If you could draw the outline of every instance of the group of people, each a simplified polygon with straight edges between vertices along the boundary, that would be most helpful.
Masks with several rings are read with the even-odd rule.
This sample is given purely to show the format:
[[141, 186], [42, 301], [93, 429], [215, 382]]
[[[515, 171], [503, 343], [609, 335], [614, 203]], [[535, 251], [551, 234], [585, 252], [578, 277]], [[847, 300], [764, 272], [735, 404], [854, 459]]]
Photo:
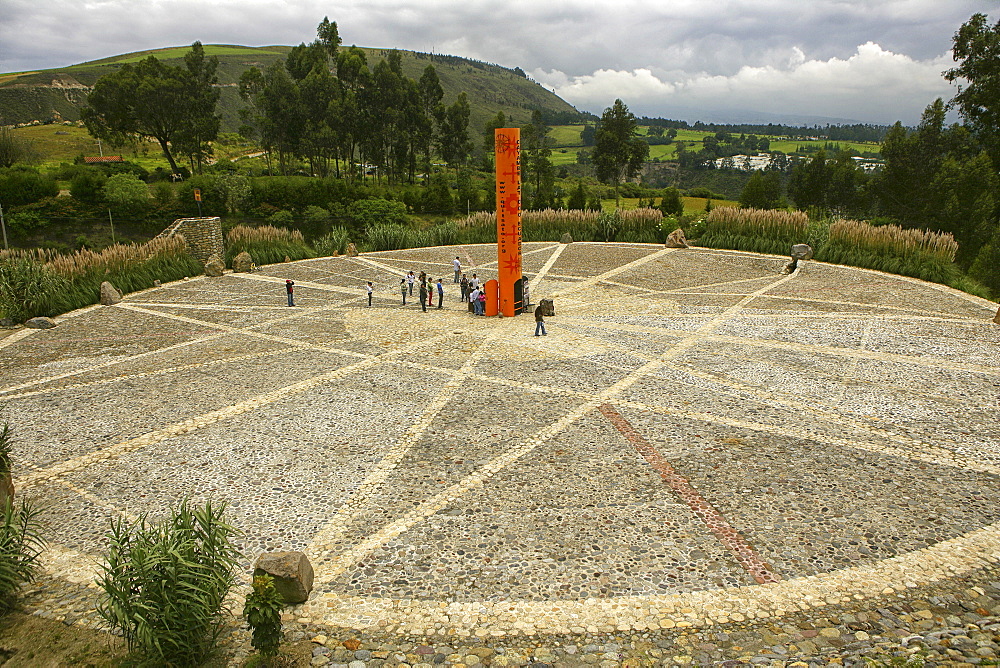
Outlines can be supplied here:
[[[417, 276], [412, 270], [400, 279], [400, 291], [402, 299], [402, 305], [406, 305], [408, 296], [412, 298], [415, 286], [418, 286], [418, 297], [422, 310], [426, 312], [428, 306], [434, 307], [434, 292], [437, 291], [438, 301], [436, 309], [443, 309], [444, 293], [443, 279], [439, 278], [436, 282], [422, 271]], [[484, 287], [475, 272], [470, 279], [462, 270], [460, 258], [456, 256], [452, 263], [454, 268], [454, 282], [460, 286], [460, 301], [471, 304], [471, 309], [475, 315], [485, 315], [486, 295]], [[534, 310], [536, 325], [535, 336], [546, 335], [541, 307]], [[289, 306], [294, 306], [294, 282], [288, 278], [285, 285]], [[372, 281], [366, 281], [367, 306], [372, 307], [374, 287]], [[527, 285], [525, 281], [523, 298], [525, 305], [530, 304], [527, 292]]]

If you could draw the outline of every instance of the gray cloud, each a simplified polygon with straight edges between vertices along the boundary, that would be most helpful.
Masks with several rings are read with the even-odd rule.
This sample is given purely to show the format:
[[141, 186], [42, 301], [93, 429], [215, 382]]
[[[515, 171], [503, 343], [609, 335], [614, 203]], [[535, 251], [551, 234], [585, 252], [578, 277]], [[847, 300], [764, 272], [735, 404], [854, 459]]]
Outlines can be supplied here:
[[670, 3], [648, 0], [623, 0], [613, 3], [590, 0], [511, 0], [504, 9], [484, 0], [346, 0], [334, 6], [315, 0], [83, 0], [0, 0], [0, 71], [16, 71], [65, 65], [129, 51], [190, 43], [293, 44], [313, 39], [317, 23], [326, 15], [338, 22], [345, 44], [450, 53], [524, 69], [580, 107], [597, 113], [619, 96], [642, 113], [658, 115], [654, 108], [671, 103], [715, 108], [724, 103], [766, 111], [782, 108], [810, 108], [813, 114], [836, 115], [855, 109], [848, 117], [887, 122], [919, 110], [936, 95], [951, 96], [940, 77], [954, 31], [975, 12], [988, 12], [997, 5], [991, 0], [676, 0]]

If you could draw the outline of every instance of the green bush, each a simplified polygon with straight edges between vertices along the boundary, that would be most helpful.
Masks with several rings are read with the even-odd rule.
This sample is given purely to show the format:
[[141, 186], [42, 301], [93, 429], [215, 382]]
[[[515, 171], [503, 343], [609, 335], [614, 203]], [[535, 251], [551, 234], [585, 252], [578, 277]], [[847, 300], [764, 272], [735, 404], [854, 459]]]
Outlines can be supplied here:
[[70, 193], [73, 198], [79, 201], [94, 204], [104, 202], [104, 186], [107, 180], [106, 175], [95, 169], [89, 168], [85, 168], [80, 170], [72, 177], [70, 185]]
[[129, 171], [112, 175], [104, 184], [103, 191], [104, 199], [118, 211], [126, 213], [140, 213], [149, 206], [149, 192], [147, 184]]
[[39, 315], [54, 315], [54, 300], [67, 286], [67, 281], [49, 269], [42, 263], [26, 255], [15, 253], [0, 253], [0, 314], [17, 322], [21, 322]]
[[363, 229], [380, 225], [405, 225], [408, 221], [407, 208], [404, 202], [397, 201], [380, 198], [369, 198], [355, 201], [349, 205], [347, 210], [353, 224]]
[[26, 211], [23, 211], [10, 214], [5, 220], [11, 232], [17, 236], [24, 237], [47, 225], [48, 221], [37, 213]]
[[162, 521], [154, 523], [144, 514], [134, 524], [123, 518], [114, 519], [108, 534], [109, 547], [98, 581], [102, 594], [96, 609], [112, 628], [123, 636], [130, 650], [159, 665], [194, 666], [202, 662], [214, 648], [223, 630], [224, 601], [235, 582], [235, 569], [240, 555], [231, 542], [237, 531], [224, 520], [225, 504], [214, 506], [208, 501], [204, 507], [194, 508], [186, 498]]
[[5, 206], [18, 206], [33, 203], [48, 197], [54, 197], [58, 195], [59, 190], [55, 180], [41, 175], [37, 170], [21, 166], [9, 168], [0, 168], [0, 202]]
[[416, 231], [404, 225], [394, 224], [376, 224], [366, 229], [367, 238], [373, 250], [377, 251], [394, 250], [416, 247]]
[[267, 221], [269, 225], [276, 227], [291, 227], [294, 223], [294, 216], [290, 211], [284, 210], [280, 210], [269, 216]]
[[334, 227], [330, 232], [319, 239], [313, 244], [314, 248], [319, 256], [331, 256], [335, 254], [344, 254], [350, 241], [350, 233], [345, 227]]
[[251, 594], [247, 597], [244, 608], [244, 615], [252, 631], [251, 645], [264, 657], [272, 657], [277, 655], [282, 638], [281, 625], [281, 612], [284, 606], [284, 602], [281, 596], [275, 588], [273, 578], [267, 574], [253, 577]]
[[[24, 498], [19, 501], [9, 498], [3, 505], [3, 515], [0, 527], [0, 604], [5, 608], [10, 608], [14, 597], [20, 586], [33, 580], [39, 567], [38, 559], [45, 546], [45, 542], [42, 536], [41, 512], [34, 501]], [[3, 429], [9, 435], [6, 424]]]
[[286, 256], [291, 260], [298, 260], [315, 257], [315, 252], [305, 243], [301, 232], [270, 226], [265, 226], [254, 228], [238, 224], [226, 234], [227, 246], [225, 256], [225, 263], [230, 266], [234, 257], [244, 251], [250, 254], [256, 264], [262, 265], [282, 262]]

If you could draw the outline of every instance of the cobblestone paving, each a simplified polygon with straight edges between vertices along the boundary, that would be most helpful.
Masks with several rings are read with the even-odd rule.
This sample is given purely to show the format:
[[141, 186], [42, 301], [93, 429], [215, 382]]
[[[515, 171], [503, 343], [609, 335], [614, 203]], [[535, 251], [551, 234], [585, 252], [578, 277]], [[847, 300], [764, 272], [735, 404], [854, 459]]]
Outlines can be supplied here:
[[[1000, 327], [990, 322], [997, 305], [940, 286], [868, 271], [807, 262], [792, 276], [780, 275], [783, 258], [705, 249], [670, 250], [641, 244], [525, 244], [525, 266], [534, 300], [552, 296], [557, 307], [546, 337], [535, 337], [532, 317], [476, 319], [458, 299], [449, 263], [456, 255], [484, 280], [496, 275], [491, 246], [418, 249], [268, 266], [255, 273], [189, 280], [128, 296], [121, 304], [66, 314], [54, 330], [5, 332], [0, 341], [0, 403], [16, 426], [15, 487], [22, 493], [47, 499], [53, 545], [46, 555], [47, 573], [27, 599], [35, 613], [95, 626], [93, 572], [110, 518], [160, 512], [182, 495], [227, 500], [249, 565], [262, 550], [304, 549], [317, 571], [314, 595], [288, 615], [289, 632], [317, 640], [314, 663], [475, 664], [777, 662], [851, 655], [922, 651], [934, 661], [927, 644], [964, 635], [976, 650], [996, 648], [1000, 537]], [[401, 306], [398, 279], [410, 269], [445, 279], [446, 303], [423, 314], [415, 296]], [[349, 651], [333, 640], [339, 632], [364, 635], [366, 647]], [[898, 629], [927, 634], [940, 627], [943, 635], [904, 647]], [[284, 307], [284, 278], [295, 279], [297, 308]], [[366, 280], [377, 285], [372, 309], [363, 304]], [[962, 659], [974, 663], [997, 654], [966, 652]], [[543, 638], [541, 655], [522, 642]]]

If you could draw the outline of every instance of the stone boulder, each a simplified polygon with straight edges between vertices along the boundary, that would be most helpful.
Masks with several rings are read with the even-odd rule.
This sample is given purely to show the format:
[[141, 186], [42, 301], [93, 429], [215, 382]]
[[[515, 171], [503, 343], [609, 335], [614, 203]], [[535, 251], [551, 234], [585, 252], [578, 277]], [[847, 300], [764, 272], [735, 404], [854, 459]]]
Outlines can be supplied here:
[[349, 243], [347, 247], [345, 255], [348, 257], [358, 257], [358, 252], [355, 243]]
[[153, 282], [153, 286], [157, 288], [161, 287], [161, 281], [159, 280], [154, 280]]
[[273, 578], [275, 587], [286, 604], [296, 604], [306, 601], [313, 586], [314, 573], [311, 565], [304, 553], [296, 551], [264, 553], [257, 560], [254, 572], [255, 576], [267, 574]]
[[1000, 309], [998, 309], [997, 313], [993, 320], [994, 323], [1000, 324]]
[[215, 277], [222, 276], [224, 272], [225, 266], [218, 254], [212, 254], [208, 259], [204, 266], [204, 272], [206, 276]]
[[100, 287], [100, 303], [103, 305], [114, 305], [122, 301], [122, 295], [109, 281], [103, 281]]
[[13, 319], [6, 317], [2, 317], [4, 318], [0, 318], [0, 328], [12, 328], [16, 327], [16, 323]]
[[574, 242], [573, 238], [569, 232], [563, 234], [560, 240], [560, 244], [569, 244]]
[[794, 260], [810, 260], [813, 256], [813, 250], [808, 244], [796, 244], [791, 247], [791, 258]]
[[283, 262], [287, 263], [291, 262], [291, 261], [290, 257], [286, 255], [284, 258]]
[[49, 329], [55, 327], [56, 323], [52, 318], [44, 317], [36, 317], [30, 319], [24, 323], [25, 327], [35, 329]]
[[240, 253], [233, 259], [232, 266], [233, 271], [239, 273], [247, 273], [251, 272], [254, 263], [250, 254], [244, 251]]
[[678, 228], [667, 236], [665, 243], [666, 248], [689, 248], [682, 228]]

